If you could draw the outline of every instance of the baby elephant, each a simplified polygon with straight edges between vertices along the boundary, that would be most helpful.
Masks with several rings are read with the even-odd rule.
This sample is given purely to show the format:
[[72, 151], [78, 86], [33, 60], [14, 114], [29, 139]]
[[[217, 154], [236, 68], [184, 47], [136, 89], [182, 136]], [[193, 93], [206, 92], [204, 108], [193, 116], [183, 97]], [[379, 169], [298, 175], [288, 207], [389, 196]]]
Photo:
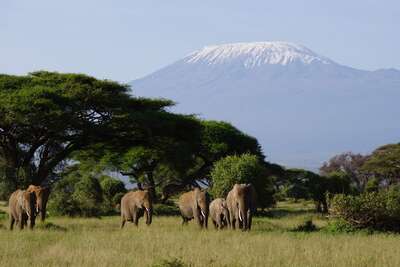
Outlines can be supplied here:
[[145, 213], [146, 217], [146, 225], [150, 225], [152, 221], [152, 200], [151, 195], [148, 190], [139, 190], [137, 191], [132, 191], [127, 193], [122, 197], [121, 202], [121, 227], [122, 229], [127, 221], [133, 222], [138, 227], [138, 221]]
[[29, 228], [33, 229], [35, 222], [35, 215], [36, 217], [35, 210], [36, 198], [35, 193], [22, 190], [17, 190], [13, 192], [9, 199], [9, 208], [10, 226], [10, 230], [12, 230], [15, 222], [19, 227], [22, 230], [26, 224], [27, 225], [29, 219]]
[[211, 202], [209, 209], [210, 211], [210, 216], [213, 223], [216, 229], [221, 229], [228, 226], [230, 223], [229, 213], [227, 205], [225, 199], [221, 198], [217, 198]]

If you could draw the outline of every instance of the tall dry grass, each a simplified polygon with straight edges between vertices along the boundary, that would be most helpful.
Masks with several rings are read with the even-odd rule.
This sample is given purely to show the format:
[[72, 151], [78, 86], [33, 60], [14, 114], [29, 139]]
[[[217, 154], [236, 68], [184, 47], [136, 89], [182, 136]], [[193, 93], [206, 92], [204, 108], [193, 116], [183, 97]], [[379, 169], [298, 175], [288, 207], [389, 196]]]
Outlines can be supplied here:
[[[191, 266], [400, 266], [400, 236], [377, 234], [373, 235], [357, 234], [341, 234], [335, 235], [322, 232], [306, 233], [291, 232], [291, 230], [307, 218], [311, 216], [318, 226], [322, 227], [326, 224], [326, 220], [307, 211], [286, 204], [277, 208], [274, 218], [256, 218], [253, 231], [248, 233], [228, 231], [215, 231], [212, 226], [207, 230], [199, 230], [194, 223], [184, 227], [178, 217], [155, 217], [152, 225], [147, 227], [141, 222], [138, 229], [129, 223], [125, 229], [119, 230], [119, 217], [110, 217], [99, 219], [65, 218], [50, 218], [47, 224], [38, 226], [33, 232], [28, 230], [11, 232], [4, 228], [0, 228], [0, 266], [151, 266], [164, 260], [175, 262], [175, 266], [179, 266], [179, 262]], [[7, 222], [3, 217], [3, 226]]]

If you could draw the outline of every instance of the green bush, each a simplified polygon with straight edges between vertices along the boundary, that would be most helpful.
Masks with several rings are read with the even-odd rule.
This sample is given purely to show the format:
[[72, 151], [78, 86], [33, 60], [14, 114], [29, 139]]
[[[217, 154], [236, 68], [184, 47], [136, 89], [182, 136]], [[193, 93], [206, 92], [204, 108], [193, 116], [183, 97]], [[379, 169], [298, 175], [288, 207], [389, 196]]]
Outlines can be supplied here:
[[178, 207], [174, 205], [158, 204], [154, 204], [153, 207], [154, 215], [160, 216], [158, 215], [169, 216], [176, 216], [180, 215], [179, 209]]
[[88, 175], [81, 178], [79, 182], [75, 184], [75, 189], [72, 195], [72, 199], [76, 202], [79, 210], [79, 214], [86, 217], [97, 216], [101, 215], [102, 211], [101, 205], [103, 201], [103, 193], [100, 185], [99, 180], [94, 177]]
[[400, 232], [400, 187], [398, 186], [392, 186], [387, 189], [383, 189], [377, 192], [367, 192], [363, 193], [358, 196], [344, 195], [342, 194], [334, 196], [331, 202], [331, 214], [336, 217], [343, 220], [357, 229], [368, 229]]
[[358, 229], [356, 228], [351, 224], [342, 219], [337, 219], [335, 220], [331, 220], [324, 229], [326, 232], [331, 233], [352, 233], [358, 231]]
[[123, 196], [127, 191], [124, 184], [121, 180], [116, 179], [109, 176], [102, 176], [100, 179], [100, 185], [102, 190], [103, 196], [103, 207], [102, 209], [104, 214], [110, 214], [115, 213], [115, 209], [116, 205], [120, 204], [120, 201]]
[[120, 181], [110, 177], [104, 176], [99, 179], [88, 174], [82, 174], [74, 168], [72, 171], [68, 172], [53, 186], [49, 201], [48, 208], [50, 214], [58, 215], [94, 217], [102, 215], [108, 215], [116, 212], [115, 208], [126, 191], [124, 184]]
[[252, 183], [257, 191], [257, 198], [259, 206], [263, 207], [270, 207], [275, 203], [273, 182], [271, 178], [267, 176], [266, 170], [257, 157], [257, 156], [250, 154], [228, 156], [214, 163], [213, 169], [211, 173], [212, 183], [211, 193], [214, 198], [221, 197], [225, 197], [232, 188], [235, 183]]

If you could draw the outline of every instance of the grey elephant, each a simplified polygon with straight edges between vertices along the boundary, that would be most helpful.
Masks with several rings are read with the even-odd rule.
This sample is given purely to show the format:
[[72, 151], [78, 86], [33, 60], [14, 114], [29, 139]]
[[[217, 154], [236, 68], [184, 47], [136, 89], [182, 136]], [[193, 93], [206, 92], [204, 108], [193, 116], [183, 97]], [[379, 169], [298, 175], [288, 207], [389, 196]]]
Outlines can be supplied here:
[[252, 223], [252, 217], [256, 210], [256, 193], [254, 188], [252, 184], [235, 184], [232, 189], [228, 194], [226, 200], [229, 212], [230, 218], [230, 225], [232, 229], [239, 228], [243, 230], [250, 230]]
[[120, 206], [121, 212], [121, 227], [122, 229], [127, 221], [133, 222], [137, 227], [140, 216], [141, 218], [145, 213], [146, 217], [146, 224], [149, 225], [152, 223], [152, 209], [153, 211], [152, 202], [152, 198], [150, 192], [147, 190], [139, 190], [133, 191], [127, 193], [122, 197]]
[[29, 223], [29, 228], [33, 229], [35, 222], [35, 218], [36, 216], [35, 211], [36, 197], [34, 193], [23, 190], [17, 190], [12, 193], [9, 199], [9, 210], [10, 226], [10, 230], [13, 230], [14, 222], [18, 225], [21, 230]]
[[209, 196], [207, 192], [198, 188], [196, 188], [193, 190], [185, 193], [180, 196], [179, 201], [179, 207], [183, 221], [182, 224], [187, 224], [190, 220], [194, 218], [198, 225], [202, 228], [208, 228], [209, 204]]
[[27, 189], [28, 192], [32, 192], [35, 193], [36, 198], [36, 202], [35, 206], [37, 215], [38, 214], [40, 214], [40, 216], [42, 223], [45, 219], [46, 215], [46, 207], [50, 192], [50, 188], [41, 186], [30, 185]]
[[216, 198], [218, 199], [213, 200], [210, 204], [209, 210], [211, 219], [216, 229], [221, 229], [229, 225], [230, 224], [230, 220], [228, 208], [225, 199], [221, 198]]

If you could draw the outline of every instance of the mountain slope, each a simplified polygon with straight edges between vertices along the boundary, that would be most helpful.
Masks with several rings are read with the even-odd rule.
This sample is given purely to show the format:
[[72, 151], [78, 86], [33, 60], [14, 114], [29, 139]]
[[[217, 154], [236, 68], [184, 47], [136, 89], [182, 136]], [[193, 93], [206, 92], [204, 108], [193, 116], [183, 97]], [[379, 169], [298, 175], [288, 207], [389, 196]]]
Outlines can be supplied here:
[[258, 138], [269, 159], [286, 165], [315, 169], [332, 155], [344, 151], [367, 152], [379, 145], [400, 140], [400, 125], [397, 119], [400, 115], [400, 108], [398, 104], [400, 97], [400, 72], [394, 69], [371, 71], [360, 70], [341, 65], [300, 45], [284, 42], [260, 42], [231, 44], [205, 47], [162, 69], [131, 83], [134, 95], [170, 98], [178, 103], [174, 110], [179, 112], [200, 114], [203, 118], [229, 121], [241, 129]]

